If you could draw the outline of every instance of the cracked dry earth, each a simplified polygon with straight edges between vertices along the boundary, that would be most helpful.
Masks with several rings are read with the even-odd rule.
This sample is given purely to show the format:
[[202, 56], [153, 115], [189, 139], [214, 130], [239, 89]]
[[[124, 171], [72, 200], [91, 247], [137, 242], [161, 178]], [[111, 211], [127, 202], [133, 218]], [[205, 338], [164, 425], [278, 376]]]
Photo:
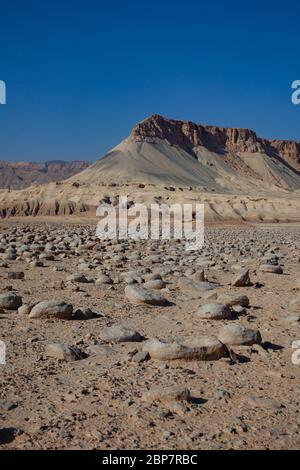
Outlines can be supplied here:
[[[252, 226], [206, 229], [205, 247], [199, 253], [186, 251], [182, 242], [101, 242], [95, 238], [95, 226], [55, 223], [2, 222], [0, 228], [0, 339], [7, 344], [6, 365], [0, 365], [0, 449], [296, 449], [300, 447], [299, 381], [300, 367], [292, 363], [292, 341], [300, 339], [299, 262], [300, 226]], [[154, 338], [185, 345], [201, 336], [218, 337], [221, 329], [230, 325], [240, 325], [257, 333], [234, 336], [221, 358], [202, 357], [198, 350], [180, 358], [158, 359], [146, 345]], [[73, 306], [73, 313], [63, 320], [54, 314], [32, 316], [32, 302], [44, 301], [59, 300]], [[206, 312], [227, 311], [226, 318], [199, 315], [199, 306], [208, 305]], [[145, 303], [151, 296], [162, 299], [160, 306]], [[131, 289], [141, 289], [137, 300]]]

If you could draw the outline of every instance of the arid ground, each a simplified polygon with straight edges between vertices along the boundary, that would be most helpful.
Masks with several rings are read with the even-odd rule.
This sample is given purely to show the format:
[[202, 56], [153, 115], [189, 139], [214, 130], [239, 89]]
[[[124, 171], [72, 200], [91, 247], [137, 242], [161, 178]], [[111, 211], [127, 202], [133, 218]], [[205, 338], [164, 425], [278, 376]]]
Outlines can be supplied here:
[[95, 225], [85, 222], [69, 223], [50, 218], [43, 221], [2, 221], [0, 225], [0, 339], [6, 343], [6, 365], [0, 365], [0, 449], [298, 449], [300, 445], [299, 387], [300, 366], [292, 362], [292, 342], [300, 339], [299, 255], [300, 225], [292, 224], [217, 226], [207, 228], [204, 248], [199, 252], [188, 252], [179, 241], [99, 241], [95, 236]]

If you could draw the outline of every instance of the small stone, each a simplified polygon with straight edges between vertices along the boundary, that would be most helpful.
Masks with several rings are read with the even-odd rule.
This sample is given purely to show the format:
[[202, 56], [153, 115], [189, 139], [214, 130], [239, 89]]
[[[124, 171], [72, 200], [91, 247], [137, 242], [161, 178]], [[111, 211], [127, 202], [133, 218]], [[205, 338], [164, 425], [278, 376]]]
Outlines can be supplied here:
[[7, 310], [18, 310], [18, 309], [22, 304], [22, 298], [18, 295], [14, 293], [10, 293], [6, 294], [0, 294], [0, 308]]
[[222, 304], [216, 303], [208, 303], [210, 304], [206, 304], [199, 308], [197, 312], [196, 311], [197, 316], [203, 319], [228, 319], [232, 318], [232, 313], [228, 306]]
[[283, 269], [279, 266], [277, 266], [269, 264], [264, 264], [259, 267], [260, 271], [267, 273], [280, 274], [284, 273], [283, 272]]
[[113, 283], [112, 279], [108, 276], [104, 274], [100, 274], [96, 280], [95, 283], [98, 284], [111, 284]]
[[25, 304], [18, 308], [18, 314], [23, 315], [29, 315], [33, 307], [39, 303], [38, 301], [32, 301], [28, 304]]
[[285, 318], [284, 320], [290, 322], [299, 322], [300, 320], [300, 314], [293, 314], [295, 315], [290, 315]]
[[180, 415], [184, 415], [188, 410], [188, 407], [183, 403], [179, 401], [172, 401], [168, 403], [168, 409], [171, 413], [175, 413]]
[[197, 271], [192, 275], [192, 279], [197, 282], [202, 282], [206, 281], [205, 277], [205, 273], [204, 270], [199, 270], [201, 271]]
[[24, 279], [24, 272], [22, 271], [10, 271], [12, 272], [8, 272], [8, 279], [16, 279], [21, 280], [19, 279]]
[[151, 389], [143, 394], [143, 399], [152, 402], [159, 401], [164, 402], [185, 401], [189, 401], [191, 397], [191, 394], [188, 388], [184, 386], [173, 386], [169, 387], [159, 387]]
[[105, 341], [110, 342], [120, 343], [121, 342], [138, 342], [142, 340], [143, 338], [137, 331], [133, 330], [132, 330], [121, 325], [120, 326], [104, 327], [100, 333], [100, 338]]
[[46, 356], [51, 357], [62, 360], [69, 361], [74, 361], [82, 359], [84, 356], [79, 349], [69, 345], [61, 343], [51, 343], [46, 345], [45, 354]]
[[248, 307], [249, 305], [249, 298], [245, 295], [238, 295], [232, 294], [234, 295], [224, 294], [220, 294], [217, 299], [218, 302], [226, 305], [229, 306], [239, 305], [243, 307]]
[[98, 315], [89, 308], [85, 308], [81, 309], [77, 309], [74, 313], [74, 317], [77, 319], [85, 320], [89, 319], [96, 318]]
[[268, 409], [278, 410], [284, 407], [283, 406], [279, 401], [272, 399], [259, 398], [255, 397], [252, 396], [247, 399], [247, 403], [254, 407]]
[[32, 260], [34, 261], [30, 262], [30, 266], [33, 267], [44, 267], [44, 263], [40, 260]]
[[166, 287], [166, 283], [163, 281], [159, 279], [155, 280], [150, 280], [144, 283], [143, 286], [144, 288], [149, 289], [158, 290], [162, 289]]
[[224, 399], [226, 400], [230, 398], [231, 396], [230, 392], [226, 391], [228, 390], [219, 389], [214, 393], [214, 397], [218, 400], [222, 400]]
[[66, 281], [68, 282], [83, 283], [87, 283], [89, 282], [85, 275], [82, 273], [75, 273], [67, 277]]
[[247, 314], [247, 312], [245, 308], [240, 305], [236, 305], [232, 306], [232, 308], [233, 312], [239, 315], [243, 315]]
[[132, 358], [132, 362], [140, 363], [144, 362], [150, 358], [149, 353], [145, 351], [139, 351], [141, 352], [137, 352]]
[[217, 296], [217, 292], [213, 291], [209, 291], [200, 297], [203, 298], [201, 299], [208, 301], [210, 301], [217, 300], [218, 294]]
[[215, 289], [216, 287], [215, 285], [209, 282], [204, 281], [202, 282], [198, 282], [193, 280], [186, 277], [181, 277], [178, 281], [178, 286], [182, 291], [187, 292], [198, 298], [205, 292]]
[[249, 286], [251, 282], [250, 281], [249, 270], [245, 270], [241, 272], [240, 272], [236, 278], [232, 283], [232, 286], [237, 287], [242, 287]]
[[300, 279], [296, 279], [298, 280], [294, 283], [293, 287], [293, 290], [300, 290]]
[[150, 292], [145, 289], [138, 287], [134, 285], [130, 285], [125, 288], [125, 297], [133, 304], [138, 304], [161, 305], [166, 305], [167, 301], [164, 296], [160, 293], [154, 292]]
[[38, 318], [47, 318], [70, 319], [72, 316], [73, 310], [73, 306], [63, 301], [56, 300], [52, 301], [44, 301], [40, 302], [34, 306], [29, 315], [29, 318], [35, 319]]
[[51, 283], [51, 287], [56, 290], [62, 290], [66, 288], [65, 282], [62, 280], [55, 280]]
[[0, 410], [5, 411], [9, 411], [17, 407], [18, 406], [17, 404], [12, 402], [0, 401]]
[[250, 345], [257, 344], [261, 343], [262, 339], [259, 330], [249, 329], [237, 324], [231, 324], [223, 327], [219, 333], [218, 338], [221, 342], [227, 345]]

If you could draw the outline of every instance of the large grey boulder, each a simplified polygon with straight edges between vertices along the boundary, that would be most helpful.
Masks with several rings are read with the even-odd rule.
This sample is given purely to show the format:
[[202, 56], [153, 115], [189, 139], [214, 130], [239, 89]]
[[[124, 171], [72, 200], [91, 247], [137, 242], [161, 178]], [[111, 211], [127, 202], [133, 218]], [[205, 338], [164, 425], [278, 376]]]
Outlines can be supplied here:
[[67, 319], [71, 319], [73, 311], [73, 306], [63, 301], [57, 300], [53, 300], [51, 301], [43, 301], [34, 306], [29, 314], [29, 318], [35, 319], [40, 318], [45, 318], [52, 319], [50, 318]]
[[219, 341], [216, 337], [200, 336], [201, 337], [192, 338], [183, 342], [179, 342], [175, 341], [171, 342], [167, 342], [159, 339], [153, 339], [146, 341], [143, 345], [143, 350], [148, 352], [151, 358], [164, 361], [180, 359], [191, 360], [216, 360], [227, 355], [227, 347]]
[[237, 324], [231, 324], [224, 326], [221, 330], [218, 335], [218, 339], [223, 343], [227, 345], [247, 345], [260, 344], [262, 340], [259, 330], [247, 328], [241, 325]]

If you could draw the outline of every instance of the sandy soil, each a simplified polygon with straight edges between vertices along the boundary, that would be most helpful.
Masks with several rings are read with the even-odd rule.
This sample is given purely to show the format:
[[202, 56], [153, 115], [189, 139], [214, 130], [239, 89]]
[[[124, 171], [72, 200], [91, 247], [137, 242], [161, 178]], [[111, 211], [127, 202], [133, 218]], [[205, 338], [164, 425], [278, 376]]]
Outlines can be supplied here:
[[[293, 288], [299, 277], [300, 225], [280, 226], [211, 227], [207, 229], [203, 253], [189, 253], [178, 243], [104, 243], [94, 239], [95, 226], [76, 220], [77, 224], [70, 224], [64, 219], [61, 223], [45, 221], [3, 221], [0, 225], [0, 246], [6, 246], [0, 255], [0, 295], [13, 291], [21, 296], [24, 304], [34, 301], [61, 299], [73, 305], [75, 309], [88, 307], [99, 316], [86, 320], [32, 319], [15, 311], [3, 310], [0, 314], [1, 338], [7, 345], [6, 365], [0, 365], [0, 448], [5, 449], [231, 449], [300, 449], [299, 385], [300, 381], [300, 366], [292, 364], [292, 341], [300, 339], [299, 306], [289, 306], [298, 293]], [[200, 335], [217, 335], [223, 325], [235, 323], [260, 330], [263, 345], [231, 346], [237, 356], [233, 362], [228, 356], [214, 361], [184, 360], [160, 361], [149, 358], [142, 362], [134, 362], [134, 354], [145, 342], [107, 343], [100, 338], [103, 327], [122, 324], [136, 330], [147, 339], [157, 337], [168, 340], [196, 337]], [[215, 294], [246, 294], [251, 305], [233, 320], [203, 320], [196, 315], [198, 307], [214, 300], [205, 300], [206, 292], [184, 290], [178, 281], [183, 276], [190, 278], [202, 268], [208, 280], [216, 284]], [[134, 305], [124, 296], [125, 284], [121, 274], [134, 270], [143, 275], [159, 272], [167, 286], [161, 291], [171, 304], [164, 306]], [[155, 388], [184, 385], [190, 390], [192, 398], [184, 404], [144, 400], [144, 393]], [[63, 343], [77, 347], [88, 356], [78, 361], [66, 361], [48, 357], [45, 352], [47, 343]], [[67, 281], [68, 275], [82, 271], [88, 279], [95, 281], [103, 270], [112, 280], [112, 284], [80, 283]], [[283, 274], [263, 273], [259, 269], [265, 256], [278, 256], [278, 262], [283, 268]], [[49, 250], [44, 247], [52, 239], [54, 246], [52, 260], [43, 259], [44, 267], [34, 267], [28, 262]], [[252, 286], [232, 287], [231, 282], [245, 266], [249, 270]], [[30, 246], [31, 259], [19, 254], [16, 260], [8, 259], [9, 248], [20, 247], [22, 243]], [[59, 240], [67, 237], [78, 242], [72, 249], [63, 250]], [[24, 271], [24, 279], [7, 279], [10, 271]], [[39, 239], [30, 244], [26, 238], [31, 233]]]

